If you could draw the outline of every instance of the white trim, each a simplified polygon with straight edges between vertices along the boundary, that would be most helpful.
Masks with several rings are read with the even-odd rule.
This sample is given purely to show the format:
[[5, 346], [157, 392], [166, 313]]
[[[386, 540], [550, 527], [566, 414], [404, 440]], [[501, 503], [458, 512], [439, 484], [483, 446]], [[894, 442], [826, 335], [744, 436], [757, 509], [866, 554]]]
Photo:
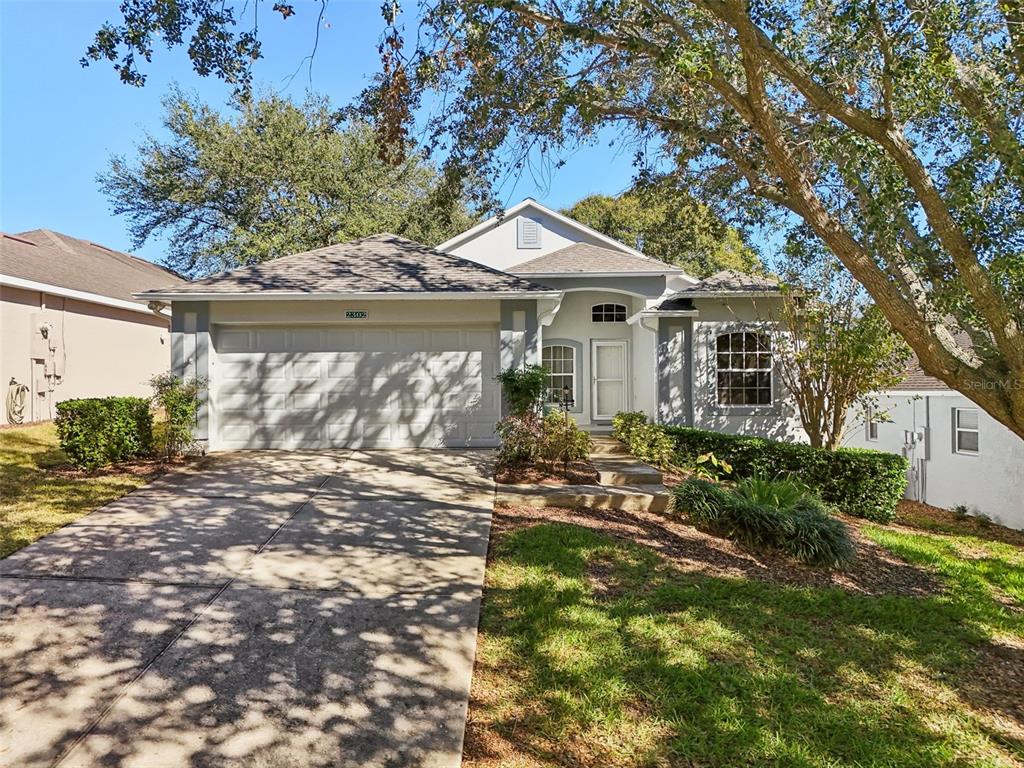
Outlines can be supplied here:
[[[521, 212], [525, 208], [532, 207], [536, 210], [551, 217], [557, 221], [604, 243], [619, 251], [647, 260], [652, 259], [640, 251], [545, 206], [529, 197], [507, 209], [500, 215], [493, 216], [458, 235], [437, 246], [435, 250], [444, 252], [473, 238], [490, 228]], [[699, 281], [681, 270], [680, 275], [694, 283]], [[596, 276], [600, 273], [595, 273], [591, 276]]]
[[[509, 274], [526, 279], [535, 278], [620, 278], [645, 277], [656, 277], [668, 274], [686, 276], [680, 269], [666, 269], [658, 271], [598, 272], [575, 271], [542, 273], [509, 271]], [[593, 290], [600, 290], [598, 287]]]
[[499, 291], [427, 292], [320, 292], [268, 291], [260, 291], [240, 293], [173, 293], [145, 292], [134, 295], [142, 299], [169, 301], [215, 301], [224, 300], [239, 301], [262, 300], [343, 300], [355, 299], [366, 300], [464, 300], [506, 298], [511, 299], [531, 298], [560, 299], [562, 291]]
[[708, 290], [706, 291], [690, 291], [685, 289], [674, 294], [669, 298], [695, 298], [699, 299], [716, 298], [720, 299], [737, 298], [767, 298], [780, 297], [784, 294], [779, 290], [753, 291], [736, 292], [727, 290], [719, 291]]
[[950, 389], [928, 390], [896, 390], [891, 389], [878, 391], [877, 395], [896, 398], [901, 397], [911, 398], [924, 397], [941, 396], [950, 397], [955, 396], [968, 398], [967, 396], [956, 390]]
[[[630, 377], [630, 366], [629, 341], [625, 339], [591, 339], [591, 359], [590, 363], [591, 377], [591, 420], [596, 421], [606, 421], [612, 419], [615, 415], [614, 413], [606, 415], [598, 413], [598, 400], [597, 387], [599, 380], [597, 376], [597, 348], [601, 346], [617, 346], [623, 349], [623, 369], [621, 381], [623, 386], [623, 409], [627, 411], [630, 409], [629, 387]], [[610, 381], [616, 381], [619, 379], [602, 379]]]
[[698, 317], [700, 313], [695, 309], [693, 310], [644, 310], [637, 314], [643, 318], [651, 317], [657, 318], [664, 317]]
[[156, 315], [147, 305], [135, 302], [67, 288], [7, 275], [0, 273], [0, 284], [15, 288], [69, 298], [136, 312], [148, 315]]

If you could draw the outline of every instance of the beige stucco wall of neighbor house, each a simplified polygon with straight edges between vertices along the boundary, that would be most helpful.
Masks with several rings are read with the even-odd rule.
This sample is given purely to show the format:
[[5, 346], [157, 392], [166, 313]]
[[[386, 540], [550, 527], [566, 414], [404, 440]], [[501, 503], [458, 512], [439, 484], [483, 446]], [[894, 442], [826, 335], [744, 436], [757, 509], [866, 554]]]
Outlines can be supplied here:
[[692, 361], [690, 368], [693, 398], [693, 427], [731, 433], [751, 435], [792, 442], [805, 442], [807, 438], [801, 425], [795, 405], [782, 381], [777, 364], [772, 377], [773, 394], [771, 406], [724, 406], [717, 403], [716, 339], [720, 334], [736, 331], [756, 330], [759, 326], [767, 328], [779, 313], [778, 298], [737, 298], [726, 299], [695, 299], [694, 306], [699, 313], [693, 322]]
[[[11, 378], [32, 388], [25, 410], [25, 421], [51, 419], [55, 413], [55, 404], [66, 399], [115, 395], [147, 396], [150, 392], [148, 378], [170, 368], [169, 322], [146, 311], [139, 312], [7, 286], [0, 286], [0, 376], [5, 400]], [[41, 388], [39, 372], [32, 367], [33, 339], [40, 321], [51, 322], [64, 355], [64, 368], [62, 380], [41, 396], [36, 390]], [[0, 423], [8, 423], [6, 404], [0, 410]]]
[[[877, 423], [877, 439], [869, 439], [868, 429], [859, 413], [851, 413], [845, 444], [905, 455], [911, 463], [906, 497], [947, 509], [963, 503], [975, 514], [984, 514], [1004, 525], [1024, 530], [1024, 442], [959, 392], [941, 391], [910, 393], [893, 392], [877, 399], [879, 410], [887, 414], [889, 420]], [[957, 452], [954, 435], [955, 409], [974, 409], [978, 416], [978, 453]]]

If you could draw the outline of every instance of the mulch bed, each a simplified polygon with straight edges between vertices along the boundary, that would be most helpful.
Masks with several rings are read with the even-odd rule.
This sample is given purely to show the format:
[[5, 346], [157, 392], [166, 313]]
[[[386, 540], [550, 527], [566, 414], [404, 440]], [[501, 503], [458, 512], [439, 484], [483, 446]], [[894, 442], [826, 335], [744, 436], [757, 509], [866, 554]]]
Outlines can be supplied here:
[[128, 475], [155, 478], [169, 471], [195, 463], [196, 459], [192, 457], [176, 457], [178, 458], [141, 459], [114, 464], [92, 470], [85, 470], [77, 468], [69, 464], [46, 468], [45, 472], [67, 478], [92, 478], [119, 475]]
[[955, 512], [916, 501], [903, 500], [898, 503], [895, 524], [935, 532], [974, 536], [985, 540], [998, 541], [1017, 546], [1024, 546], [1024, 531], [1015, 530], [981, 518], [959, 515]]
[[573, 461], [566, 465], [558, 464], [551, 467], [546, 467], [535, 465], [521, 465], [502, 467], [496, 470], [494, 479], [497, 483], [504, 484], [579, 485], [597, 484], [599, 476], [597, 471], [589, 461]]
[[932, 575], [905, 562], [862, 535], [857, 523], [846, 518], [857, 550], [855, 558], [842, 572], [803, 565], [776, 553], [750, 550], [732, 541], [698, 529], [681, 520], [670, 519], [656, 513], [584, 509], [505, 507], [496, 507], [492, 523], [492, 532], [497, 534], [546, 522], [562, 522], [581, 526], [653, 549], [683, 571], [721, 578], [746, 578], [800, 587], [836, 587], [856, 594], [873, 595], [931, 596], [942, 592], [942, 584]]

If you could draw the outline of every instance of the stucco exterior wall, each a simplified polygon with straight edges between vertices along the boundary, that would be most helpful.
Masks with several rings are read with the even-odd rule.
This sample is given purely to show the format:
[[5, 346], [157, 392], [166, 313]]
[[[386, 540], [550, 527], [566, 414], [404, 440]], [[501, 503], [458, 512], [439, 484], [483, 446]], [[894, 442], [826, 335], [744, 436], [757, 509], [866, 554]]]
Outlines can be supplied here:
[[[595, 238], [576, 228], [572, 227], [537, 209], [527, 208], [519, 215], [510, 216], [491, 228], [462, 243], [446, 250], [454, 255], [495, 268], [505, 270], [514, 265], [551, 253], [579, 242], [608, 247], [608, 243]], [[525, 249], [518, 248], [517, 221], [523, 217], [539, 222], [542, 226], [541, 247]]]
[[576, 404], [572, 412], [580, 425], [607, 425], [609, 421], [593, 419], [591, 341], [596, 340], [624, 340], [628, 342], [629, 373], [628, 378], [627, 409], [644, 411], [652, 418], [656, 416], [656, 333], [637, 324], [617, 323], [595, 323], [592, 319], [592, 305], [600, 303], [617, 303], [626, 305], [628, 317], [646, 306], [646, 298], [607, 291], [567, 291], [559, 311], [550, 325], [542, 328], [542, 344], [573, 342], [577, 343]]
[[[54, 416], [56, 403], [67, 399], [116, 395], [148, 396], [151, 391], [147, 381], [154, 375], [168, 370], [170, 363], [169, 322], [147, 312], [138, 312], [6, 286], [0, 286], [0, 374], [5, 396], [11, 377], [31, 388], [25, 411], [25, 421], [47, 420]], [[51, 323], [64, 356], [64, 369], [61, 381], [43, 395], [37, 394], [39, 374], [32, 366], [33, 341], [40, 320]], [[0, 411], [0, 423], [9, 423], [5, 406]]]
[[[691, 348], [690, 356], [682, 361], [680, 375], [690, 377], [689, 383], [675, 384], [668, 407], [670, 415], [684, 424], [686, 412], [692, 413], [691, 426], [729, 433], [752, 435], [790, 442], [806, 442], [806, 435], [800, 423], [796, 408], [779, 374], [777, 364], [772, 377], [772, 404], [765, 406], [735, 406], [719, 405], [717, 395], [716, 339], [720, 334], [738, 331], [755, 330], [771, 323], [770, 319], [777, 311], [777, 299], [732, 298], [728, 299], [696, 299], [693, 304], [698, 313], [687, 332], [692, 333], [690, 341], [677, 337], [671, 341], [675, 348]], [[679, 419], [679, 402], [683, 408], [683, 420]]]
[[[878, 440], [869, 440], [866, 426], [852, 420], [845, 444], [881, 450], [906, 456], [911, 462], [907, 496], [945, 509], [963, 503], [975, 513], [984, 513], [1000, 523], [1018, 529], [1024, 529], [1024, 442], [959, 392], [940, 392], [934, 393], [892, 393], [879, 399], [879, 408], [887, 412], [890, 422], [877, 423]], [[956, 453], [954, 442], [954, 411], [958, 407], [978, 410], [978, 454]], [[918, 432], [924, 439], [916, 443], [911, 436]]]

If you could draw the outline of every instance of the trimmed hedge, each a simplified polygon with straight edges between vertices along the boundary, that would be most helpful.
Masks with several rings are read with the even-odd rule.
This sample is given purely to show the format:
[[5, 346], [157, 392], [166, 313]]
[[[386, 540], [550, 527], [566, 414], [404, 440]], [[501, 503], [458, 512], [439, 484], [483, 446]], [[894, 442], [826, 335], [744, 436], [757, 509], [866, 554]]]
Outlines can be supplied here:
[[708, 481], [692, 478], [674, 488], [675, 510], [685, 512], [696, 523], [720, 532], [729, 537], [751, 545], [781, 550], [801, 562], [839, 568], [854, 557], [855, 550], [846, 525], [828, 514], [819, 500], [811, 495], [805, 496], [786, 508], [756, 502]]
[[677, 460], [681, 464], [691, 464], [699, 456], [709, 452], [731, 464], [734, 477], [797, 477], [825, 502], [848, 514], [886, 523], [894, 518], [897, 504], [904, 495], [908, 462], [906, 457], [867, 449], [845, 448], [829, 451], [797, 443], [787, 443], [755, 437], [729, 434], [684, 427], [661, 427], [674, 440]]
[[58, 403], [55, 422], [61, 447], [76, 467], [91, 469], [124, 460], [151, 455], [153, 447], [153, 418], [148, 399], [135, 397], [109, 397], [66, 400]]

